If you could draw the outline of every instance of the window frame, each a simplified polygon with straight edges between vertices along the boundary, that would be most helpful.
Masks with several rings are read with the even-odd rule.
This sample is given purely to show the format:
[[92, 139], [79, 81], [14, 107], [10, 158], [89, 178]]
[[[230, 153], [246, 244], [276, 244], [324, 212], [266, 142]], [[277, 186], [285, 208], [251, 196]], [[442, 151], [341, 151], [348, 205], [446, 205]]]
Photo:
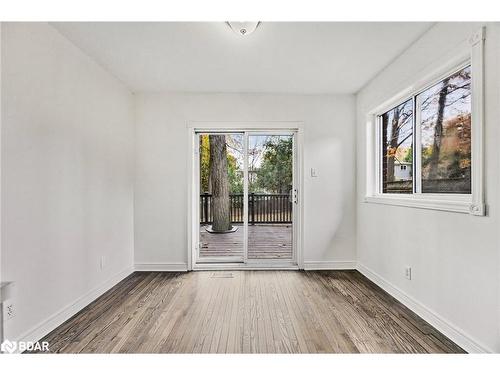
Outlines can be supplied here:
[[[369, 112], [367, 116], [367, 180], [365, 202], [395, 205], [464, 213], [481, 216], [485, 215], [483, 170], [484, 170], [483, 130], [484, 64], [483, 60], [485, 35], [483, 27], [468, 39], [468, 43], [458, 53], [427, 70], [427, 74], [422, 74], [422, 78]], [[417, 99], [418, 95], [447, 77], [470, 65], [471, 69], [471, 194], [447, 193], [421, 193], [421, 147], [417, 147], [420, 143], [420, 113]], [[414, 161], [412, 168], [413, 194], [382, 193], [382, 126], [381, 115], [409, 100], [413, 100], [414, 120], [413, 143]]]

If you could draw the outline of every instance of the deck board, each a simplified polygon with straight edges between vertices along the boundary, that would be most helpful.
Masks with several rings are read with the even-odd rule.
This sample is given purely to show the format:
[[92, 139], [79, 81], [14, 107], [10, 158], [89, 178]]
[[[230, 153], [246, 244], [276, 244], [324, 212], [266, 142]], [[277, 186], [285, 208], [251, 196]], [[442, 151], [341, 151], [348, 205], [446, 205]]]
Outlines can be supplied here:
[[[292, 250], [292, 224], [257, 224], [248, 226], [249, 235], [248, 242], [248, 259], [292, 259], [293, 255]], [[210, 233], [206, 231], [206, 225], [200, 226], [200, 239], [201, 245], [200, 254], [200, 258], [209, 257], [243, 256], [244, 231], [242, 224], [236, 232], [219, 234]]]

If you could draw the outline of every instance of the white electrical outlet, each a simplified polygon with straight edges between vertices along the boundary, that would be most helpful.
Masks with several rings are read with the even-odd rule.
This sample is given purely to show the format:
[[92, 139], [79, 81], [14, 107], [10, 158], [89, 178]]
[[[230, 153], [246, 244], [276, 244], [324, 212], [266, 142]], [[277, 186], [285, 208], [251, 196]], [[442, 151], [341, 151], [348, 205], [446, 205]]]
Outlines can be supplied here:
[[100, 269], [103, 270], [105, 266], [105, 262], [106, 260], [105, 256], [101, 256], [100, 261]]
[[3, 303], [4, 309], [3, 313], [4, 317], [4, 320], [9, 320], [15, 317], [15, 310], [13, 302], [5, 301], [4, 305]]
[[409, 280], [411, 280], [412, 274], [411, 266], [410, 268], [408, 265], [405, 269], [405, 277]]

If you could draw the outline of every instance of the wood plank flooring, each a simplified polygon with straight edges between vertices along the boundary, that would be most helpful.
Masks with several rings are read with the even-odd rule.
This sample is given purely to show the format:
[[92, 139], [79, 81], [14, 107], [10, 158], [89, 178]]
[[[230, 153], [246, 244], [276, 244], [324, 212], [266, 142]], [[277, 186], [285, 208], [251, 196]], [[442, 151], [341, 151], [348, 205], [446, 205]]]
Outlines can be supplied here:
[[463, 350], [356, 271], [319, 271], [311, 272], [289, 271], [205, 271], [187, 273], [137, 272], [131, 275], [52, 332], [43, 339], [49, 342], [51, 352], [70, 353], [359, 353], [462, 353]]

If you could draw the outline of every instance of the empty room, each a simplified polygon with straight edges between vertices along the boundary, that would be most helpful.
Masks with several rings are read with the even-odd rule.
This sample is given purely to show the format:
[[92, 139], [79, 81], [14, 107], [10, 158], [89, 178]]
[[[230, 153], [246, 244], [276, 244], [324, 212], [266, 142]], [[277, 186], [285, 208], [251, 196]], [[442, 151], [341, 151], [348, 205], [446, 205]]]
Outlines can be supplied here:
[[204, 354], [333, 354], [500, 353], [500, 158], [498, 154], [500, 105], [500, 22], [362, 21], [263, 20], [245, 21], [190, 20], [94, 20], [1, 21], [1, 349], [4, 354], [52, 354], [8, 357], [27, 358], [62, 357], [53, 354]]

